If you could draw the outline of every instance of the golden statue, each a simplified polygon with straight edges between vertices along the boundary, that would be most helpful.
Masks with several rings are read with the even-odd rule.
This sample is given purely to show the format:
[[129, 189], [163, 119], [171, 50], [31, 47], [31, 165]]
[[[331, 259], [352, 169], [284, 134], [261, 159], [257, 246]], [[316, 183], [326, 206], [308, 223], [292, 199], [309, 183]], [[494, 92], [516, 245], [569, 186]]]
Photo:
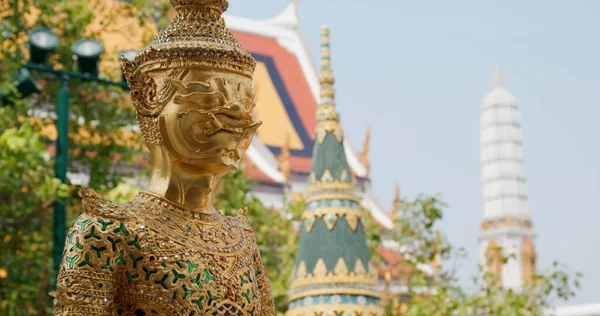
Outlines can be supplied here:
[[239, 210], [237, 217], [227, 217], [215, 210], [211, 203], [211, 196], [220, 178], [237, 167], [260, 123], [253, 120], [251, 112], [255, 105], [251, 79], [256, 63], [227, 29], [221, 15], [228, 7], [227, 0], [170, 0], [177, 13], [173, 23], [161, 32], [136, 58], [135, 63], [124, 59], [122, 65], [129, 84], [140, 128], [152, 155], [152, 170], [149, 184], [133, 201], [123, 204], [102, 200], [92, 189], [81, 189], [83, 213], [69, 231], [57, 283], [54, 306], [54, 315], [275, 315], [273, 300], [254, 235], [246, 217], [247, 210]]

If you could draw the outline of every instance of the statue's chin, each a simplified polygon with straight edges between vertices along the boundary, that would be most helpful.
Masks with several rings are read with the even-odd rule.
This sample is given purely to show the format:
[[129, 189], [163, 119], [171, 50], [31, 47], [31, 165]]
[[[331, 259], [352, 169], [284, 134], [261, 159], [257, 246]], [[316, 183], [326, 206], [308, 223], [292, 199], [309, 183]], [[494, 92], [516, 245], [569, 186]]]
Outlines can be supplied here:
[[191, 159], [186, 159], [183, 161], [179, 159], [175, 159], [180, 165], [184, 166], [187, 172], [194, 173], [218, 174], [227, 173], [233, 171], [238, 170], [239, 166], [239, 160], [228, 158], [230, 157], [212, 157], [214, 158]]

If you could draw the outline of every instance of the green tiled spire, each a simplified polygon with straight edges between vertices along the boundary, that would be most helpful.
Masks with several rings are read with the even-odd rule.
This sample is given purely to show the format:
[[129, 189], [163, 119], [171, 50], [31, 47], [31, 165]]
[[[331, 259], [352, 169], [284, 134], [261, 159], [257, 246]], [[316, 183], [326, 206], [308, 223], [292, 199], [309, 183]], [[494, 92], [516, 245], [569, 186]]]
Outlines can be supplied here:
[[330, 59], [329, 28], [323, 27], [321, 35], [321, 69], [319, 77], [321, 102], [317, 111], [317, 125], [315, 133], [311, 172], [306, 197], [307, 207], [303, 215], [303, 223], [296, 260], [289, 293], [290, 303], [287, 315], [324, 315], [380, 315], [379, 294], [376, 290], [377, 274], [372, 264], [366, 241], [361, 211], [354, 178], [346, 158], [343, 141], [343, 135], [339, 122], [339, 115], [335, 106], [334, 78]]

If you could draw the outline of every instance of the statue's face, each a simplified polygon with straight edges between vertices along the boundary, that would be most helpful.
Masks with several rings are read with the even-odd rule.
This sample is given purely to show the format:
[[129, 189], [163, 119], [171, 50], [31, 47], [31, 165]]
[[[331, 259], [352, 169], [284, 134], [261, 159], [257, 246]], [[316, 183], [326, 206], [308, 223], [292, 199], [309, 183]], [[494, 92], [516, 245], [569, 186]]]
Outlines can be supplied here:
[[197, 70], [191, 70], [180, 80], [171, 79], [170, 83], [175, 91], [159, 117], [159, 127], [162, 140], [167, 150], [174, 160], [187, 165], [212, 169], [211, 171], [226, 171], [237, 167], [244, 153], [261, 123], [253, 121], [252, 112], [255, 105], [251, 80], [241, 75], [215, 71]]

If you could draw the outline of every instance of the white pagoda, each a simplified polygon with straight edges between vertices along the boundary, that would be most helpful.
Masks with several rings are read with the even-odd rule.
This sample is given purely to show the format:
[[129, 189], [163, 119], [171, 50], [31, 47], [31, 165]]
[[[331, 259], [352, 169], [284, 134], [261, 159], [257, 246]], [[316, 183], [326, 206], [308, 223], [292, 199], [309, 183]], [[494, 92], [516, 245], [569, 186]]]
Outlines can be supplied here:
[[[515, 97], [503, 87], [499, 71], [496, 69], [492, 78], [493, 88], [483, 99], [481, 118], [481, 159], [484, 211], [479, 238], [479, 256], [481, 264], [486, 267], [488, 272], [496, 275], [500, 284], [507, 288], [518, 289], [524, 284], [531, 282], [535, 274], [536, 256], [533, 240], [532, 222], [528, 206], [524, 166], [523, 144], [521, 129], [521, 118]], [[515, 257], [502, 265], [502, 258], [511, 255]]]

